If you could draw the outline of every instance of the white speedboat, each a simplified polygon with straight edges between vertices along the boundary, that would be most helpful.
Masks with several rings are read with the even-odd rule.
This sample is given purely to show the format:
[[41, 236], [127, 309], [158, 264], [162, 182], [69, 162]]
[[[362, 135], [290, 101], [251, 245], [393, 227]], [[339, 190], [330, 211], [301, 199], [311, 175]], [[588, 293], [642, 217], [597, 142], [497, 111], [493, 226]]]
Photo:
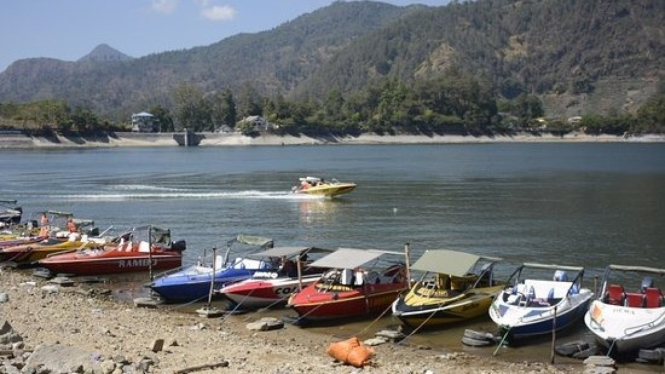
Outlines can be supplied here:
[[293, 193], [319, 196], [332, 197], [348, 193], [355, 189], [357, 185], [355, 183], [347, 182], [340, 182], [335, 179], [330, 180], [326, 180], [322, 178], [309, 176], [307, 177], [299, 178], [299, 184], [292, 188]]
[[[525, 263], [517, 269], [508, 282], [509, 286], [500, 293], [491, 306], [489, 312], [490, 317], [500, 328], [503, 334], [508, 334], [508, 339], [513, 340], [552, 333], [552, 331], [565, 329], [583, 317], [594, 294], [590, 289], [581, 287], [583, 279], [584, 268], [580, 267], [529, 263]], [[554, 270], [554, 277], [549, 279], [538, 278], [528, 275], [533, 270]], [[572, 280], [568, 280], [568, 272], [573, 272]]]
[[[653, 276], [658, 275], [662, 277], [665, 273], [665, 269], [636, 266], [610, 265], [606, 268], [598, 298], [594, 300], [585, 316], [585, 324], [596, 337], [597, 342], [608, 349], [608, 354], [622, 354], [665, 345], [665, 309], [662, 290], [653, 283]], [[620, 283], [620, 279], [629, 279], [625, 275], [630, 275], [634, 279], [642, 279], [641, 285], [632, 292], [629, 286]], [[625, 272], [623, 276], [618, 275]]]

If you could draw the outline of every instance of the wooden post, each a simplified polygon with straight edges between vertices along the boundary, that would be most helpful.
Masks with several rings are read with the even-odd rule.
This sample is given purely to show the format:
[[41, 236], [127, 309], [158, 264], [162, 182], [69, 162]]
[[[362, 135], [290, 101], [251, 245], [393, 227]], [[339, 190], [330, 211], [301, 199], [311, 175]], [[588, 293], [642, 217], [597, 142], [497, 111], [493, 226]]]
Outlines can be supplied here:
[[554, 309], [554, 314], [552, 332], [551, 354], [550, 360], [552, 364], [554, 364], [555, 358], [555, 351], [556, 331], [556, 324], [557, 310], [557, 306], [555, 306]]
[[407, 241], [407, 243], [405, 243], [405, 248], [406, 268], [407, 287], [410, 287], [411, 285], [410, 263], [410, 245]]
[[216, 247], [213, 247], [212, 252], [212, 269], [210, 285], [208, 299], [208, 307], [210, 307], [211, 306], [213, 290], [214, 290], [214, 283], [216, 268]]
[[[149, 263], [149, 275], [151, 282], [154, 278], [153, 279], [152, 261], [152, 238], [151, 233], [152, 225], [148, 225], [148, 243]], [[139, 245], [140, 247], [140, 242]]]

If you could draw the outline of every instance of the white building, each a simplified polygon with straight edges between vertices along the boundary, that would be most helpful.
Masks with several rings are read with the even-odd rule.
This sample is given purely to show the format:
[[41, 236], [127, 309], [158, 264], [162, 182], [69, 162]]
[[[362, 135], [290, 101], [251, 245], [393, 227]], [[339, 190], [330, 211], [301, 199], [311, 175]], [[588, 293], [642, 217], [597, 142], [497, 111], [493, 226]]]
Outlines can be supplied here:
[[132, 132], [159, 132], [160, 130], [159, 122], [152, 114], [145, 112], [141, 112], [136, 114], [132, 114]]

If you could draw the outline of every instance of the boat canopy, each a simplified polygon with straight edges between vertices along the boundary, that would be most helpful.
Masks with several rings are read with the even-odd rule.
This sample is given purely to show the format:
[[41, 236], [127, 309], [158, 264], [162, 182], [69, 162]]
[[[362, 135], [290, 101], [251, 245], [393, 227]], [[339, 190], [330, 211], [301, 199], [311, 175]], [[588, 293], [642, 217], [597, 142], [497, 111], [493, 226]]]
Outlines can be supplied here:
[[484, 259], [490, 261], [501, 261], [501, 258], [481, 256], [468, 253], [449, 250], [426, 250], [424, 254], [411, 266], [411, 270], [416, 270], [446, 274], [458, 277], [466, 275], [475, 265], [479, 260]]
[[626, 271], [645, 272], [659, 274], [664, 275], [665, 273], [665, 269], [648, 267], [640, 266], [635, 266], [613, 265], [608, 265], [609, 269], [613, 270], [622, 271]]
[[580, 272], [584, 270], [584, 267], [578, 266], [568, 266], [552, 264], [529, 263], [524, 263], [523, 266], [524, 267], [543, 269], [560, 270], [565, 270], [576, 271]]
[[239, 234], [235, 239], [230, 242], [236, 241], [240, 243], [255, 246], [262, 247], [267, 246], [273, 242], [273, 239], [265, 237], [248, 235]]
[[300, 247], [276, 247], [260, 252], [249, 254], [246, 256], [255, 258], [276, 257], [290, 257], [306, 251], [312, 247], [306, 247], [302, 246]]
[[386, 254], [399, 255], [404, 256], [404, 253], [373, 249], [362, 249], [340, 248], [334, 252], [314, 262], [309, 266], [316, 267], [332, 268], [343, 269], [355, 269]]

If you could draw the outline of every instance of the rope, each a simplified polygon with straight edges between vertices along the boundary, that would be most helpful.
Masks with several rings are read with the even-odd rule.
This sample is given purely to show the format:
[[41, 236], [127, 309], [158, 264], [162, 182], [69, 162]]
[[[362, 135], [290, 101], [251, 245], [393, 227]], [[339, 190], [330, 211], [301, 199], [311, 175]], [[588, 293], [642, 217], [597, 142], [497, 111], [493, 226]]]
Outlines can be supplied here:
[[[429, 320], [435, 315], [438, 310], [434, 310], [421, 324], [414, 329], [403, 339], [399, 342], [397, 344], [399, 345], [406, 340], [418, 332], [422, 327], [426, 325]], [[438, 307], [441, 307], [444, 303], [438, 305]]]
[[510, 332], [511, 328], [509, 328], [505, 333], [492, 355], [494, 357], [498, 352], [498, 351], [502, 346]]
[[363, 333], [379, 320], [385, 315], [387, 311], [391, 309], [392, 305], [392, 302], [381, 314], [368, 325], [359, 332], [358, 333], [357, 335], [361, 335]]

